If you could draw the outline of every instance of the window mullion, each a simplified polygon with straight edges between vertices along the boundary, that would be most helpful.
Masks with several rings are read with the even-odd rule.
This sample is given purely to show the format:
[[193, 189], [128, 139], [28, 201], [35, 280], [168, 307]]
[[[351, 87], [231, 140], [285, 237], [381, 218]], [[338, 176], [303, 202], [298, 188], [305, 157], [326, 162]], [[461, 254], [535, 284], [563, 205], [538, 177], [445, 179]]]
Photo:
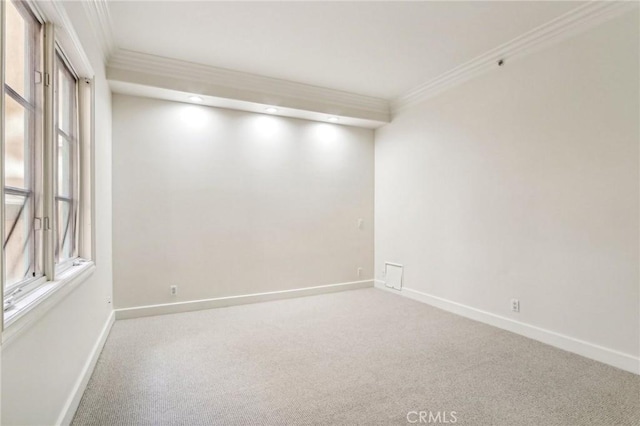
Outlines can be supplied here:
[[35, 112], [36, 108], [34, 104], [31, 103], [16, 92], [9, 86], [5, 84], [4, 90], [5, 88], [5, 94], [9, 96], [19, 104], [23, 107], [30, 112]]
[[54, 166], [54, 146], [56, 139], [54, 100], [55, 71], [54, 67], [55, 59], [55, 47], [54, 28], [52, 24], [45, 22], [44, 31], [44, 68], [45, 72], [44, 85], [44, 129], [43, 134], [44, 138], [43, 161], [43, 201], [44, 223], [43, 230], [44, 236], [43, 240], [44, 250], [44, 273], [48, 280], [55, 280], [55, 266], [54, 251], [55, 237], [53, 220], [55, 203], [54, 194], [55, 171]]
[[92, 101], [92, 82], [87, 79], [79, 79], [78, 88], [78, 154], [79, 168], [78, 191], [79, 204], [78, 235], [78, 255], [83, 258], [95, 260], [94, 251], [92, 244], [94, 240], [92, 222], [93, 211], [92, 207], [93, 203], [92, 199], [93, 195], [91, 174], [93, 169], [92, 154], [93, 156], [91, 129], [92, 125], [91, 118], [93, 114]]
[[72, 160], [73, 164], [72, 191], [74, 201], [72, 205], [72, 223], [72, 241], [71, 239], [72, 252], [78, 256], [80, 255], [78, 234], [79, 206], [78, 199], [79, 201], [80, 187], [79, 182], [81, 174], [80, 165], [80, 152], [79, 147], [80, 143], [79, 106], [79, 87], [81, 83], [81, 79], [78, 78], [72, 90], [74, 100], [73, 117], [73, 125], [72, 129], [75, 133], [75, 140], [72, 146]]
[[[0, 5], [0, 32], [0, 129], [3, 129], [0, 132], [0, 198], [2, 201], [2, 206], [4, 206], [4, 167], [5, 161], [4, 157], [5, 101], [5, 78], [4, 74], [5, 66], [5, 54], [4, 50], [5, 40], [5, 2], [1, 0]], [[0, 259], [0, 300], [4, 303], [5, 260], [4, 251], [1, 251]], [[0, 208], [0, 241], [4, 241], [4, 208]], [[4, 313], [0, 317], [0, 330], [4, 330]]]

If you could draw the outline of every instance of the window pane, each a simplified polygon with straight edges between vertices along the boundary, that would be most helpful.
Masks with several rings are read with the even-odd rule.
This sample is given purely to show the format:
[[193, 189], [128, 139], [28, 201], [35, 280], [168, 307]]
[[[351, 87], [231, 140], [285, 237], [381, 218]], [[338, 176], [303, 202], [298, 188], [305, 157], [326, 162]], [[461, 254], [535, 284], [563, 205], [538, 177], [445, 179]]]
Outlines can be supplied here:
[[55, 104], [57, 109], [56, 116], [58, 137], [55, 149], [56, 173], [55, 191], [56, 191], [55, 221], [56, 248], [55, 252], [56, 262], [59, 263], [77, 256], [77, 208], [78, 204], [77, 183], [79, 178], [78, 171], [77, 144], [77, 132], [75, 128], [77, 121], [77, 102], [75, 94], [77, 81], [60, 55], [58, 53], [55, 66], [56, 72]]
[[57, 161], [57, 195], [72, 198], [73, 195], [72, 190], [72, 147], [71, 142], [61, 135], [58, 138]]
[[23, 195], [15, 195], [6, 193], [5, 196], [5, 240], [4, 244], [6, 260], [5, 285], [9, 286], [30, 277], [33, 273], [33, 239], [31, 197]]
[[56, 203], [57, 204], [56, 215], [57, 220], [56, 227], [57, 240], [56, 251], [56, 258], [58, 263], [71, 258], [75, 257], [75, 241], [76, 227], [74, 211], [72, 207], [72, 202], [65, 200], [58, 199]]
[[6, 55], [6, 63], [5, 74], [6, 84], [26, 99], [25, 89], [26, 65], [26, 61], [28, 49], [26, 44], [28, 38], [26, 35], [28, 26], [24, 19], [11, 1], [7, 1], [5, 10], [6, 16], [6, 30], [7, 42], [5, 43]]
[[21, 283], [40, 274], [42, 254], [41, 233], [34, 230], [34, 221], [39, 208], [42, 170], [35, 167], [41, 157], [42, 143], [40, 127], [42, 93], [38, 90], [43, 86], [36, 82], [36, 67], [42, 59], [40, 25], [28, 9], [28, 4], [17, 1], [4, 1], [5, 10], [4, 21], [0, 23], [6, 36], [3, 62], [5, 67], [4, 95], [5, 109], [3, 135], [5, 139], [3, 149], [5, 193], [2, 207], [5, 213], [3, 246], [5, 287]]
[[24, 108], [9, 96], [5, 95], [5, 185], [18, 188], [26, 188], [27, 183], [26, 176], [28, 168], [28, 162], [26, 157], [27, 149], [26, 144], [28, 140], [27, 113]]
[[58, 113], [58, 128], [68, 135], [72, 135], [73, 131], [73, 110], [75, 102], [74, 90], [75, 86], [75, 82], [65, 69], [62, 60], [58, 58], [58, 80], [57, 91], [58, 103], [57, 107]]

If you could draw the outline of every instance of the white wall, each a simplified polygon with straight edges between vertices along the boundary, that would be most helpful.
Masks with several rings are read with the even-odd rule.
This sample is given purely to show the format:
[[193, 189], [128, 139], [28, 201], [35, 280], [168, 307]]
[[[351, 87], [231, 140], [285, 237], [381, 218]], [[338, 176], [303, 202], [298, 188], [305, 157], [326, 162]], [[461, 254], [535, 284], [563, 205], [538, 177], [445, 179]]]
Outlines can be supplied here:
[[[114, 293], [116, 308], [122, 308], [284, 290], [373, 279], [373, 181], [374, 151], [372, 130], [351, 127], [114, 94], [113, 101], [114, 227]], [[178, 285], [178, 296], [170, 296], [169, 285]], [[358, 218], [364, 219], [364, 230], [357, 229]], [[357, 276], [357, 267], [363, 267], [362, 277]]]
[[112, 294], [111, 205], [111, 95], [105, 79], [102, 61], [80, 2], [66, 4], [67, 9], [96, 73], [96, 136], [95, 145], [96, 225], [96, 272], [71, 293], [28, 330], [2, 346], [2, 425], [53, 425], [60, 419], [82, 376], [85, 365], [112, 311], [112, 305], [106, 302]]
[[[635, 11], [568, 40], [484, 74], [423, 103], [398, 113], [391, 124], [376, 131], [375, 254], [376, 279], [381, 280], [384, 261], [405, 264], [405, 287], [638, 357], [639, 351], [639, 154], [638, 17]], [[510, 313], [509, 299], [521, 300], [521, 313]]]

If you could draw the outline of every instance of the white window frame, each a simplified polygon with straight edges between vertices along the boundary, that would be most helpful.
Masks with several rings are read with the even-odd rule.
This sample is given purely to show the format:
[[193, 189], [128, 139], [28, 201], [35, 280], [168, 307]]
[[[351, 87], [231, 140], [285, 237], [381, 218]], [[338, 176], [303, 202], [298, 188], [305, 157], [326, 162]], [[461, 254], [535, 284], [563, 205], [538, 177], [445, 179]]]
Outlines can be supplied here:
[[[71, 156], [74, 163], [78, 163], [81, 157], [80, 152], [80, 137], [79, 130], [81, 117], [78, 102], [81, 80], [59, 46], [56, 44], [54, 55], [54, 65], [52, 82], [55, 90], [57, 83], [57, 73], [60, 66], [65, 66], [67, 71], [75, 81], [73, 92], [74, 111], [73, 112], [74, 118], [72, 122], [73, 131], [77, 133], [68, 135], [72, 143], [75, 135], [75, 145]], [[54, 193], [52, 218], [51, 223], [58, 224], [57, 212], [57, 206], [60, 196], [56, 187], [58, 182], [57, 164], [58, 142], [59, 132], [62, 132], [57, 121], [57, 117], [54, 117], [54, 127], [52, 159], [53, 169]], [[58, 262], [55, 251], [58, 247], [58, 230], [53, 227], [55, 232], [53, 236], [54, 242], [54, 254], [55, 274], [59, 274], [71, 267], [78, 259], [82, 259], [80, 255], [81, 250], [80, 247], [81, 242], [77, 237], [80, 228], [75, 230], [76, 234], [73, 237], [74, 256]], [[83, 213], [80, 208], [80, 195], [79, 191], [80, 167], [73, 164], [72, 169], [71, 196], [67, 197], [72, 209], [71, 215], [77, 214], [76, 223], [73, 224], [74, 227], [79, 227], [80, 217]], [[57, 106], [56, 104], [54, 110], [54, 115], [58, 115]], [[58, 88], [58, 96], [60, 96], [60, 88]], [[76, 206], [72, 205], [75, 203], [79, 204]]]
[[[30, 158], [30, 160], [41, 160], [42, 151], [42, 147], [37, 145], [42, 145], [41, 141], [42, 137], [42, 125], [41, 114], [37, 111], [43, 101], [42, 97], [42, 93], [30, 93], [33, 103], [30, 119], [34, 121], [32, 130], [30, 128], [30, 135], [34, 140], [30, 149], [39, 152], [34, 158]], [[38, 276], [9, 285], [4, 290], [7, 296], [14, 295], [16, 299], [28, 293], [47, 281], [41, 264], [41, 269]], [[42, 212], [37, 209], [35, 199], [42, 192], [40, 182], [42, 179], [42, 170], [35, 170], [39, 167], [36, 161], [32, 161], [29, 179], [34, 179], [36, 182], [32, 188], [34, 200], [31, 201], [32, 205], [34, 219], [39, 218]], [[2, 101], [3, 105], [2, 112], [2, 120], [4, 120], [5, 84], [4, 75], [4, 64], [2, 64], [2, 78], [0, 78], [2, 85]], [[0, 184], [2, 187], [2, 199], [4, 199], [5, 193], [4, 170], [0, 175]], [[39, 52], [31, 52], [32, 59], [37, 67], [38, 63], [37, 57]], [[35, 269], [37, 264], [42, 262], [42, 255], [39, 259], [37, 254], [33, 260]], [[41, 26], [40, 30], [44, 32], [44, 28], [38, 18], [31, 12], [33, 19]], [[2, 222], [1, 241], [4, 241], [4, 216], [2, 216]], [[43, 245], [43, 238], [34, 238], [33, 244], [39, 243]], [[6, 5], [3, 0], [2, 9], [2, 19], [4, 19]], [[2, 255], [2, 263], [0, 271], [3, 271], [5, 266], [5, 257]], [[35, 85], [27, 90], [36, 92], [40, 89]], [[17, 101], [14, 95], [9, 93], [10, 98], [22, 105], [22, 101]], [[16, 7], [30, 9], [25, 3], [21, 2], [22, 4]], [[4, 284], [4, 272], [0, 280], [0, 284]], [[39, 47], [43, 50], [42, 40], [40, 40]], [[4, 206], [0, 208], [3, 214], [5, 213]], [[1, 146], [4, 146], [4, 140], [1, 140]], [[4, 60], [4, 51], [1, 58]], [[17, 94], [21, 99], [23, 95]], [[4, 158], [2, 158], [2, 163], [4, 166]], [[43, 64], [39, 64], [41, 70]], [[4, 132], [2, 132], [2, 138], [4, 138]], [[4, 121], [1, 126], [4, 128]]]
[[[21, 283], [22, 291], [15, 298], [13, 308], [0, 314], [0, 326], [3, 343], [29, 324], [31, 324], [95, 271], [95, 259], [94, 156], [94, 104], [93, 70], [89, 61], [62, 5], [57, 2], [33, 2], [28, 0], [21, 2], [27, 6], [44, 27], [43, 56], [44, 79], [42, 140], [43, 146], [43, 257], [43, 276], [33, 281]], [[57, 129], [54, 129], [53, 86], [55, 77], [53, 68], [56, 51], [65, 61], [67, 66], [77, 79], [76, 98], [79, 160], [76, 196], [79, 204], [77, 256], [57, 266], [54, 257], [56, 240], [54, 224], [55, 192], [54, 159], [55, 149], [53, 143], [57, 143]], [[0, 33], [0, 81], [3, 91], [0, 102], [0, 119], [4, 120], [5, 113], [4, 84], [5, 79], [4, 46], [7, 41], [4, 33]], [[0, 299], [4, 300], [4, 252], [0, 268]], [[0, 175], [4, 177], [4, 149], [0, 149]], [[5, 21], [5, 1], [0, 3], [0, 20]], [[0, 208], [0, 223], [4, 224], [4, 207]], [[4, 132], [0, 132], [0, 146], [4, 147]], [[0, 199], [4, 199], [4, 182], [0, 188]], [[4, 225], [0, 228], [0, 236], [4, 242]]]

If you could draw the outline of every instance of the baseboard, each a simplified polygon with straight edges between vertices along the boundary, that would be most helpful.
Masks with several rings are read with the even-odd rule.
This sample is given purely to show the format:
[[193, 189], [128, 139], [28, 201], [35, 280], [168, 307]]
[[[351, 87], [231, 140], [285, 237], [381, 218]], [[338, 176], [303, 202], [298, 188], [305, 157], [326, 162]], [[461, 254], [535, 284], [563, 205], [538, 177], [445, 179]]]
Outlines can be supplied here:
[[524, 336], [561, 349], [640, 375], [640, 358], [578, 339], [545, 329], [498, 315], [412, 289], [406, 287], [399, 291], [386, 287], [382, 281], [375, 280], [375, 287], [399, 295], [433, 306], [446, 311]]
[[118, 309], [115, 311], [116, 315], [116, 319], [129, 319], [141, 317], [185, 312], [247, 304], [276, 300], [307, 296], [365, 288], [369, 287], [373, 287], [373, 280], [357, 281], [334, 284], [271, 292], [225, 297], [164, 304], [152, 305]]
[[107, 320], [98, 338], [93, 347], [89, 357], [86, 362], [76, 383], [60, 415], [56, 424], [66, 426], [70, 424], [74, 416], [99, 357], [101, 353], [115, 319], [115, 311], [112, 311]]

